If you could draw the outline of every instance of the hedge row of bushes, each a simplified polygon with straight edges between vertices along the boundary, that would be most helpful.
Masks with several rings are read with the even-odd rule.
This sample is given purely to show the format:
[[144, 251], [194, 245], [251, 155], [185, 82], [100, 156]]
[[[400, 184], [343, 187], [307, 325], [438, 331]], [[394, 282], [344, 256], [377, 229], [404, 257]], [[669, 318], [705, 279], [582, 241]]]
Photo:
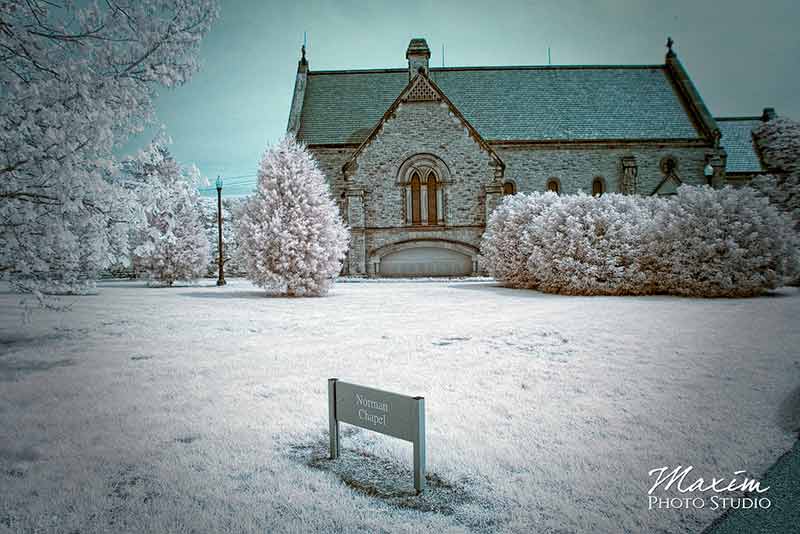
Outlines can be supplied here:
[[623, 295], [668, 294], [709, 297], [739, 297], [755, 295], [782, 285], [800, 272], [797, 253], [798, 241], [789, 218], [770, 205], [767, 199], [748, 188], [714, 190], [708, 187], [683, 186], [673, 197], [647, 197], [607, 194], [597, 198], [583, 194], [564, 196], [548, 193], [521, 194], [507, 197], [491, 216], [481, 247], [483, 266], [491, 275], [508, 286], [575, 295]]

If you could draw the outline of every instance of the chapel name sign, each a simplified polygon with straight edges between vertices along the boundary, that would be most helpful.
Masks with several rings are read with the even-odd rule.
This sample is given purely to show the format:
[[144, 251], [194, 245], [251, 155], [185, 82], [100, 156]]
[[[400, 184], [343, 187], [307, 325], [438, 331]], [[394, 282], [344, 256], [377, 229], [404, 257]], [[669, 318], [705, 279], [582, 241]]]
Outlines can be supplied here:
[[330, 458], [334, 459], [339, 457], [339, 422], [346, 423], [408, 441], [413, 442], [414, 470], [414, 488], [420, 493], [425, 486], [425, 425], [424, 398], [408, 396], [340, 381], [332, 377], [328, 382], [330, 437]]

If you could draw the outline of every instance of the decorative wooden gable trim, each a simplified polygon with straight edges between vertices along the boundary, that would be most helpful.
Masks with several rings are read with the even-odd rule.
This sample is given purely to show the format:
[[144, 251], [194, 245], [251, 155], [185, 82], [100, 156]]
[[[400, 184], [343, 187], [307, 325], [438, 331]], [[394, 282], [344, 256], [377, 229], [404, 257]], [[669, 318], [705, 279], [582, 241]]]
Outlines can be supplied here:
[[416, 76], [416, 81], [408, 91], [403, 100], [405, 102], [434, 101], [440, 101], [441, 99], [438, 93], [431, 85], [425, 77]]
[[651, 195], [669, 195], [676, 194], [678, 187], [682, 186], [682, 182], [677, 175], [672, 174], [665, 177], [659, 184], [655, 189]]
[[470, 135], [478, 144], [484, 150], [488, 153], [495, 166], [495, 175], [501, 177], [505, 168], [505, 164], [494, 150], [480, 135], [477, 131], [446, 96], [440, 88], [427, 76], [425, 72], [421, 71], [411, 80], [383, 115], [367, 137], [343, 166], [342, 170], [346, 180], [350, 171], [355, 168], [356, 162], [360, 155], [378, 135], [384, 123], [391, 118], [401, 103], [412, 102], [440, 101], [446, 104], [450, 112], [454, 114], [467, 129]]

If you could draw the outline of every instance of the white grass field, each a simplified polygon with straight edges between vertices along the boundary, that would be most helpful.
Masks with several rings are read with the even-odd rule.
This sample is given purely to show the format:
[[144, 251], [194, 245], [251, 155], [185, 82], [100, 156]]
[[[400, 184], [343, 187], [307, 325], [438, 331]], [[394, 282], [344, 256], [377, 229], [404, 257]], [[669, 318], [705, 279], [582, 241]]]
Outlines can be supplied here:
[[[31, 324], [23, 324], [17, 296], [2, 288], [0, 300], [0, 532], [422, 532], [698, 532], [720, 513], [709, 510], [648, 510], [649, 470], [662, 466], [693, 465], [698, 475], [730, 477], [737, 469], [757, 477], [796, 441], [782, 411], [800, 384], [800, 293], [794, 288], [747, 300], [704, 300], [670, 297], [565, 297], [501, 288], [490, 282], [339, 283], [328, 298], [269, 298], [242, 280], [217, 289], [207, 280], [203, 286], [154, 289], [132, 282], [101, 283], [98, 295], [63, 299], [73, 304], [69, 313], [35, 311]], [[429, 494], [417, 499], [405, 492], [411, 485], [411, 445], [351, 427], [342, 438], [345, 457], [334, 465], [321, 459], [327, 438], [327, 380], [329, 376], [426, 398]]]

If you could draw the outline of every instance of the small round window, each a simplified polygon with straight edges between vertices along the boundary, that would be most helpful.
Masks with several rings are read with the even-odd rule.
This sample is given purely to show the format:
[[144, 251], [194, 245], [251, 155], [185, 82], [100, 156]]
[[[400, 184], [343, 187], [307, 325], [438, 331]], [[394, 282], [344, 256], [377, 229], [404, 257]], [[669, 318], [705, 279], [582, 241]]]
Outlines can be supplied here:
[[678, 167], [677, 159], [672, 156], [667, 156], [662, 159], [660, 163], [660, 167], [661, 171], [664, 175], [669, 176], [675, 175]]

